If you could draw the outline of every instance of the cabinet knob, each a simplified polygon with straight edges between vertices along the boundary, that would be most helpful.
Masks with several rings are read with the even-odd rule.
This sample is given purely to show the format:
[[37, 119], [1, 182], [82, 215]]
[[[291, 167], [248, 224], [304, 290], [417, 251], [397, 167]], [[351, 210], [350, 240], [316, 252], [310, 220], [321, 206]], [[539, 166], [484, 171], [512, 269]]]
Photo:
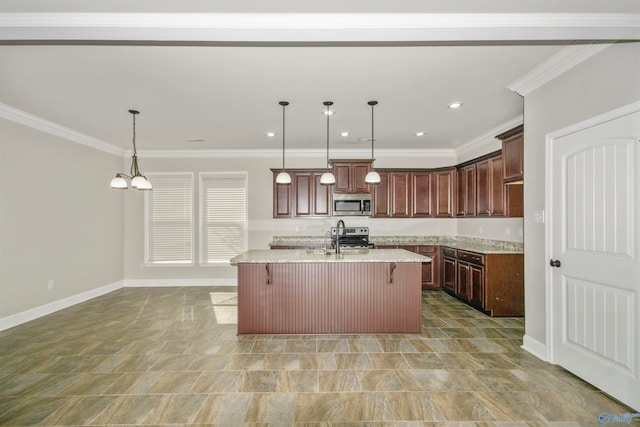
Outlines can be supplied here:
[[555, 260], [551, 259], [550, 261], [550, 265], [551, 267], [555, 267], [557, 268], [561, 266], [561, 262], [559, 260]]

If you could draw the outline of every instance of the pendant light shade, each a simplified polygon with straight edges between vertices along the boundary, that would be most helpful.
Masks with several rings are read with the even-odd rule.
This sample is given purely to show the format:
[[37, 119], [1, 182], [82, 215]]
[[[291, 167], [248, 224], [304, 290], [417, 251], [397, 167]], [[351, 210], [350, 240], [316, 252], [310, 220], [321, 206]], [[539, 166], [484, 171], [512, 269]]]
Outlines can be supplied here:
[[291, 185], [291, 179], [290, 175], [286, 172], [285, 167], [285, 109], [290, 103], [286, 101], [280, 101], [279, 103], [282, 107], [282, 167], [283, 171], [278, 174], [276, 178], [276, 184], [281, 185]]
[[380, 175], [374, 170], [370, 170], [367, 174], [365, 178], [365, 183], [374, 185], [379, 184], [380, 184], [381, 180]]
[[152, 185], [140, 171], [138, 165], [136, 147], [136, 129], [135, 118], [139, 111], [133, 110], [129, 110], [133, 118], [133, 146], [132, 161], [130, 169], [130, 175], [128, 175], [121, 173], [116, 174], [116, 177], [111, 180], [110, 187], [114, 189], [128, 189], [127, 179], [131, 181], [131, 187], [140, 190], [152, 190]]
[[290, 185], [292, 181], [290, 175], [285, 171], [281, 171], [276, 177], [276, 184], [283, 185]]
[[380, 183], [381, 179], [379, 174], [374, 170], [373, 171], [374, 155], [374, 107], [379, 102], [375, 101], [369, 101], [368, 103], [371, 107], [371, 164], [372, 170], [366, 175], [365, 180], [367, 184], [375, 185]]
[[336, 181], [334, 175], [329, 169], [329, 131], [330, 129], [329, 124], [330, 116], [334, 113], [328, 108], [334, 103], [330, 101], [326, 101], [322, 104], [326, 106], [326, 110], [324, 113], [326, 116], [326, 126], [327, 130], [326, 141], [326, 171], [321, 177], [320, 181], [321, 185], [334, 185]]

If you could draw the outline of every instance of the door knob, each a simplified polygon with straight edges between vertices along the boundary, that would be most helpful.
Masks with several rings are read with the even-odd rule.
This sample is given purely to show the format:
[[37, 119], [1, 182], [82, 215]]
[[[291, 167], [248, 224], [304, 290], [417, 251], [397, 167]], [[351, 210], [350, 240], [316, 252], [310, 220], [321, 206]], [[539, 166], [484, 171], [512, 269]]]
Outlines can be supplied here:
[[551, 259], [550, 262], [550, 266], [553, 267], [559, 267], [561, 266], [561, 262], [559, 260], [555, 260]]

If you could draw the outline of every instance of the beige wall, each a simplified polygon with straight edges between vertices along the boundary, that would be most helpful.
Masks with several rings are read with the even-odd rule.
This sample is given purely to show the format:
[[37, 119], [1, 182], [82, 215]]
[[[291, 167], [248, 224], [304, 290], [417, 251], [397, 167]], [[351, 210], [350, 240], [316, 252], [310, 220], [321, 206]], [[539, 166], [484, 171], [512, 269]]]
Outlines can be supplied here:
[[[115, 172], [122, 168], [122, 158], [52, 136], [0, 118], [0, 319], [122, 280], [123, 276], [123, 195], [109, 189], [109, 182]], [[54, 289], [48, 290], [48, 280], [54, 280]]]
[[[194, 172], [196, 184], [198, 172], [248, 171], [249, 193], [248, 197], [249, 211], [249, 249], [267, 249], [274, 235], [323, 235], [336, 222], [337, 218], [293, 219], [272, 219], [272, 174], [269, 168], [279, 168], [281, 158], [193, 158], [177, 159], [145, 158], [141, 156], [140, 165], [143, 172]], [[168, 279], [209, 280], [213, 283], [235, 283], [236, 268], [228, 266], [193, 266], [144, 266], [144, 194], [128, 191], [125, 196], [125, 277], [130, 284], [143, 280]], [[369, 226], [371, 235], [458, 235], [461, 228], [467, 235], [500, 240], [522, 241], [522, 219], [481, 219], [467, 220], [445, 219], [396, 219], [344, 218], [347, 224]], [[453, 165], [457, 161], [447, 156], [422, 158], [397, 156], [381, 158], [374, 164], [378, 167], [414, 167], [433, 168]], [[287, 166], [298, 168], [321, 168], [324, 164], [324, 157], [287, 158]], [[194, 259], [198, 260], [198, 245], [196, 241]], [[484, 153], [493, 150], [493, 146]]]
[[533, 222], [533, 211], [545, 210], [545, 135], [568, 126], [630, 103], [640, 100], [640, 43], [626, 43], [610, 47], [528, 95], [525, 96], [525, 144], [524, 148], [525, 170], [524, 206], [525, 210], [524, 226], [525, 258], [525, 289], [526, 335], [542, 344], [546, 344], [545, 299], [545, 270], [548, 261], [545, 257], [545, 224]]

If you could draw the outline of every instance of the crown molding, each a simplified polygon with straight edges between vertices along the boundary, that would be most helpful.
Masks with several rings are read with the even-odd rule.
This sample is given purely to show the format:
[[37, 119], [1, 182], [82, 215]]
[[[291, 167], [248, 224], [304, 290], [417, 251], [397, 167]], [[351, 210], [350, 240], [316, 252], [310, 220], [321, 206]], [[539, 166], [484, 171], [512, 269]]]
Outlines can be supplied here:
[[[222, 149], [216, 150], [142, 150], [137, 150], [138, 157], [151, 158], [281, 158], [283, 152], [279, 149], [244, 149], [226, 150]], [[456, 151], [452, 149], [378, 149], [374, 152], [377, 158], [418, 157], [431, 158], [456, 158]], [[326, 149], [289, 149], [285, 151], [288, 158], [326, 158]], [[370, 158], [370, 149], [330, 149], [331, 157], [339, 156], [343, 158], [366, 159]], [[131, 156], [131, 151], [127, 150], [124, 156]]]
[[575, 45], [571, 45], [564, 48], [532, 70], [508, 86], [509, 89], [523, 96], [527, 95], [567, 71], [602, 51], [612, 45], [607, 43], [597, 43], [599, 44]]
[[23, 111], [5, 104], [0, 103], [0, 117], [43, 132], [86, 146], [111, 154], [119, 156], [124, 156], [125, 150], [113, 145], [89, 136], [47, 120]]
[[131, 43], [144, 41], [161, 42], [177, 42], [304, 43], [364, 43], [445, 41], [568, 40], [640, 40], [640, 14], [636, 13], [362, 13], [5, 13], [0, 15], [0, 40], [5, 42], [16, 41], [30, 41], [41, 42], [45, 40], [86, 42], [97, 41], [125, 41]]
[[475, 139], [466, 143], [458, 148], [456, 152], [457, 157], [460, 157], [470, 152], [483, 149], [484, 148], [488, 152], [502, 148], [501, 147], [501, 142], [496, 139], [495, 136], [506, 131], [522, 124], [524, 119], [523, 115], [520, 115], [496, 127]]

